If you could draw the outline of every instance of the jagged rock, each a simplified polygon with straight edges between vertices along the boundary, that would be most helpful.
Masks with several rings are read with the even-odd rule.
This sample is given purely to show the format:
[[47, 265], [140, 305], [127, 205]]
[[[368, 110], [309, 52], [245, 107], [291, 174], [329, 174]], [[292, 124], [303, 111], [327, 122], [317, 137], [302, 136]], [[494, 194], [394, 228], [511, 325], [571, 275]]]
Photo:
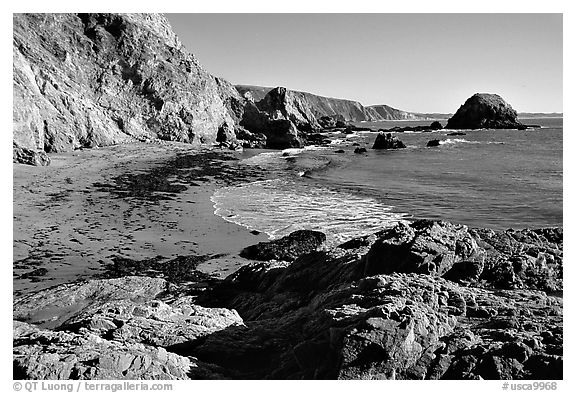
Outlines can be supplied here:
[[441, 144], [439, 139], [436, 139], [428, 141], [426, 146], [429, 147], [433, 147], [440, 146]]
[[50, 164], [50, 159], [47, 154], [43, 151], [36, 151], [31, 149], [14, 146], [13, 149], [13, 163], [19, 163], [38, 166], [46, 166]]
[[[325, 240], [321, 233], [294, 235], [253, 248], [254, 252], [266, 251], [283, 260], [245, 265], [211, 290], [197, 297], [182, 297], [174, 301], [161, 279], [144, 278], [141, 294], [134, 294], [135, 278], [125, 278], [126, 282], [87, 283], [45, 290], [19, 303], [23, 311], [14, 314], [27, 316], [56, 307], [68, 314], [54, 325], [67, 332], [44, 331], [38, 336], [21, 340], [22, 333], [15, 333], [14, 349], [16, 370], [21, 377], [79, 378], [84, 375], [110, 376], [108, 363], [134, 377], [156, 378], [157, 367], [143, 373], [134, 347], [148, 349], [148, 344], [164, 346], [191, 361], [187, 377], [254, 379], [510, 379], [561, 379], [563, 360], [562, 299], [534, 289], [503, 288], [496, 269], [523, 255], [541, 254], [554, 273], [542, 280], [541, 270], [526, 269], [516, 280], [527, 288], [544, 288], [559, 278], [562, 254], [562, 230], [552, 229], [497, 232], [488, 230], [471, 230], [462, 225], [422, 220], [402, 224], [345, 243], [336, 249], [313, 251]], [[106, 366], [94, 371], [88, 359], [102, 359]], [[73, 302], [61, 300], [71, 293], [79, 295]], [[147, 362], [155, 364], [156, 359], [146, 351]], [[163, 377], [184, 377], [180, 371]], [[94, 339], [104, 346], [94, 349]], [[123, 347], [116, 346], [121, 339], [127, 341]], [[241, 319], [229, 309], [237, 309]]]
[[484, 251], [479, 248], [475, 240], [468, 232], [465, 226], [442, 222], [421, 220], [408, 225], [401, 223], [391, 229], [382, 232], [366, 256], [366, 275], [397, 272], [429, 274], [449, 277], [455, 280], [477, 280], [483, 270], [484, 262]]
[[496, 231], [488, 229], [473, 229], [469, 231], [477, 242], [479, 246], [486, 250], [485, 266], [481, 279], [486, 281], [497, 287], [506, 288], [524, 288], [539, 289], [547, 291], [561, 291], [563, 287], [563, 230], [559, 228], [543, 228], [545, 229]]
[[13, 375], [14, 379], [33, 379], [37, 380], [58, 379], [133, 379], [188, 379], [195, 373], [202, 373], [198, 365], [191, 359], [168, 352], [162, 348], [155, 348], [147, 345], [126, 343], [106, 340], [89, 333], [80, 334], [59, 331], [57, 332], [40, 329], [25, 323], [14, 321], [13, 328]]
[[258, 108], [269, 115], [272, 120], [288, 120], [295, 124], [297, 129], [303, 131], [309, 131], [313, 129], [321, 128], [320, 124], [300, 93], [285, 89], [284, 87], [277, 87], [270, 90], [262, 100], [257, 103]]
[[323, 116], [318, 119], [318, 122], [321, 128], [328, 129], [336, 128], [337, 126], [337, 121], [336, 119], [329, 116]]
[[406, 148], [405, 144], [396, 137], [389, 133], [384, 133], [380, 132], [377, 136], [373, 145], [372, 149], [393, 149]]
[[245, 107], [242, 119], [240, 125], [248, 130], [252, 133], [259, 133], [266, 136], [266, 147], [273, 149], [281, 149], [297, 147], [301, 147], [303, 142], [295, 125], [290, 120], [282, 119], [271, 119], [269, 114], [259, 110], [253, 103], [247, 103]]
[[223, 308], [205, 308], [194, 304], [195, 297], [183, 296], [169, 304], [159, 300], [152, 300], [142, 303], [136, 303], [131, 300], [110, 301], [98, 306], [85, 308], [82, 312], [60, 325], [59, 329], [77, 332], [83, 329], [88, 330], [101, 337], [124, 342], [137, 343], [145, 343], [150, 345], [172, 349], [191, 345], [194, 341], [220, 330], [236, 325], [242, 325], [243, 321], [235, 310], [230, 310]]
[[18, 148], [34, 151], [59, 152], [85, 147], [101, 146], [137, 140], [144, 140], [156, 138], [197, 144], [214, 142], [220, 132], [222, 138], [233, 138], [234, 121], [230, 113], [233, 103], [219, 95], [227, 91], [238, 95], [235, 90], [224, 87], [201, 67], [195, 58], [183, 48], [164, 16], [153, 14], [13, 14], [13, 98], [14, 145]]
[[517, 120], [517, 112], [497, 94], [476, 93], [466, 101], [448, 121], [445, 129], [477, 129], [481, 128], [504, 129], [525, 129], [526, 127]]
[[321, 232], [308, 230], [298, 230], [282, 238], [268, 242], [262, 242], [243, 249], [240, 255], [246, 258], [255, 260], [268, 261], [273, 259], [278, 260], [292, 261], [302, 254], [314, 251], [326, 240], [326, 235]]
[[45, 326], [59, 326], [67, 320], [82, 312], [86, 307], [96, 307], [111, 300], [130, 300], [136, 302], [150, 300], [169, 290], [170, 286], [168, 282], [159, 278], [129, 276], [115, 279], [93, 280], [61, 285], [20, 298], [13, 304], [13, 319], [34, 323], [41, 323]]
[[239, 142], [243, 144], [241, 145], [246, 148], [265, 148], [266, 146], [267, 138], [265, 134], [259, 133], [253, 133], [240, 127], [240, 130], [235, 134]]

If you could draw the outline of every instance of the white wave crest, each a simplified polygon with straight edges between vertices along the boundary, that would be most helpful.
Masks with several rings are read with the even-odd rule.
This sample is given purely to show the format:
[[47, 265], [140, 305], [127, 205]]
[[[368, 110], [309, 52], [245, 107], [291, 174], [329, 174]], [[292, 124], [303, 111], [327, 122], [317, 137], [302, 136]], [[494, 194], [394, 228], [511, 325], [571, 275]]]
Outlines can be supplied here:
[[295, 181], [276, 179], [256, 182], [242, 185], [226, 187], [217, 190], [211, 198], [216, 214], [226, 220], [253, 230], [265, 232], [272, 239], [284, 236], [296, 230], [303, 229], [319, 230], [326, 234], [328, 245], [336, 245], [353, 238], [371, 233], [404, 220], [407, 216], [392, 211], [392, 206], [385, 205], [373, 199], [355, 195], [350, 193], [330, 190], [325, 188], [300, 184]]

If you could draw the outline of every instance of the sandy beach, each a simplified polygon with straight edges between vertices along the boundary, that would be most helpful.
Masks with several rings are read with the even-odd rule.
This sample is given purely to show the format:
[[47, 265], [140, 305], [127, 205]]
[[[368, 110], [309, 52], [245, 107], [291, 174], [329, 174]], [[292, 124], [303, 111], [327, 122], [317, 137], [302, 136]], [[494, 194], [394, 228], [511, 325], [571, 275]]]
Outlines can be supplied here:
[[[56, 285], [101, 274], [118, 257], [140, 260], [161, 256], [167, 258], [192, 255], [209, 256], [198, 268], [202, 271], [222, 278], [249, 261], [237, 256], [242, 247], [268, 239], [265, 234], [252, 234], [246, 228], [230, 223], [215, 215], [210, 198], [216, 188], [239, 180], [233, 168], [237, 158], [247, 153], [198, 151], [187, 145], [174, 143], [156, 144], [141, 143], [52, 155], [52, 165], [48, 167], [36, 167], [14, 164], [14, 296]], [[244, 171], [243, 176], [251, 176]]]

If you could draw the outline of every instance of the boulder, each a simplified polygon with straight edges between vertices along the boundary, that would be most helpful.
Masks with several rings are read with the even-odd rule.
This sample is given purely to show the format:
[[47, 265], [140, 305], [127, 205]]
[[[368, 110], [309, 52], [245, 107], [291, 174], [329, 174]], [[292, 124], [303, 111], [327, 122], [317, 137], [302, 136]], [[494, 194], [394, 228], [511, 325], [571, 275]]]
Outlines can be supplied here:
[[384, 133], [380, 132], [377, 136], [372, 149], [393, 149], [406, 148], [406, 145], [396, 137], [389, 133]]
[[438, 121], [435, 121], [431, 123], [429, 127], [432, 130], [438, 130], [443, 129], [443, 128], [442, 124]]
[[357, 147], [354, 149], [354, 153], [359, 154], [365, 153], [367, 152], [366, 148], [362, 147]]
[[482, 128], [499, 129], [525, 129], [526, 127], [517, 120], [517, 112], [506, 102], [498, 95], [494, 94], [480, 93], [476, 93], [466, 101], [448, 121], [445, 129], [478, 129]]
[[300, 255], [314, 251], [326, 240], [326, 235], [321, 232], [308, 230], [298, 230], [282, 238], [268, 242], [262, 242], [248, 247], [242, 250], [240, 254], [244, 258], [263, 261], [276, 260], [280, 260], [291, 261], [295, 259]]
[[428, 141], [426, 146], [429, 147], [434, 147], [439, 146], [441, 145], [441, 141], [439, 139], [436, 139]]

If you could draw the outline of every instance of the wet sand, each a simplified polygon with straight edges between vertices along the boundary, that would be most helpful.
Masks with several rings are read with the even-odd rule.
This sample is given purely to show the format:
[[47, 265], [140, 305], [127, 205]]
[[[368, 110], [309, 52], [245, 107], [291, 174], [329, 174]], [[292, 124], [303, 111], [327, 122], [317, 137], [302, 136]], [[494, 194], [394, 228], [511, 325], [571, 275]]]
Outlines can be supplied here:
[[210, 255], [197, 269], [223, 278], [249, 261], [238, 256], [239, 251], [248, 245], [268, 239], [265, 234], [252, 234], [245, 228], [226, 221], [215, 215], [210, 198], [216, 188], [240, 182], [261, 179], [262, 174], [244, 169], [237, 171], [238, 159], [252, 154], [214, 151], [198, 151], [187, 145], [174, 143], [158, 144], [141, 143], [51, 155], [52, 163], [49, 167], [36, 167], [14, 164], [13, 230], [14, 292], [15, 296], [55, 285], [101, 274], [118, 257], [140, 260], [161, 256], [166, 258], [190, 255]]

